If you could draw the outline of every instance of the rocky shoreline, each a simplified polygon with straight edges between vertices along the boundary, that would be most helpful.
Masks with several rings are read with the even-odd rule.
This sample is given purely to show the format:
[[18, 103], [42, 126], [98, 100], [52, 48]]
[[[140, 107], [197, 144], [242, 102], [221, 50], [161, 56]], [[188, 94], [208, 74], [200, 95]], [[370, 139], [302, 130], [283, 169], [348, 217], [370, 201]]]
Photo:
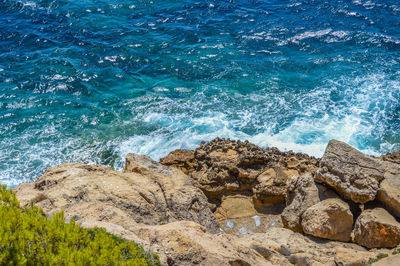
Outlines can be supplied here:
[[140, 243], [147, 249], [158, 253], [163, 263], [173, 265], [366, 265], [388, 255], [376, 264], [382, 265], [399, 264], [400, 222], [400, 153], [390, 154], [377, 158], [366, 155], [341, 141], [330, 140], [322, 159], [294, 152], [282, 152], [275, 148], [263, 149], [251, 143], [218, 138], [202, 144], [194, 151], [175, 150], [157, 162], [144, 155], [127, 154], [126, 164], [122, 172], [103, 166], [68, 163], [47, 169], [43, 175], [33, 183], [20, 185], [15, 191], [22, 205], [27, 204], [32, 200], [48, 215], [64, 209], [66, 219], [73, 219], [85, 227], [103, 227], [109, 232]]

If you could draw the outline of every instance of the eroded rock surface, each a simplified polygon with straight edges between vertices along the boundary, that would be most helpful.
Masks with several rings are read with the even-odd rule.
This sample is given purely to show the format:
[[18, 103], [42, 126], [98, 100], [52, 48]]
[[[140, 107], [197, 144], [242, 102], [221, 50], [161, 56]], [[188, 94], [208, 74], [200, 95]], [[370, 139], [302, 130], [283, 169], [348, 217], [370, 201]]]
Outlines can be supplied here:
[[346, 242], [350, 240], [350, 235], [352, 231], [353, 217], [348, 204], [338, 198], [330, 198], [320, 202], [307, 209], [303, 214], [301, 223], [303, 231], [307, 234], [322, 238]]
[[[251, 234], [239, 238], [240, 243], [246, 246], [255, 248], [259, 247], [259, 250], [265, 249], [271, 257], [285, 258], [293, 265], [330, 265], [334, 266], [339, 265], [366, 265], [369, 259], [374, 257], [379, 253], [375, 251], [370, 251], [353, 243], [345, 243], [334, 241], [316, 241], [303, 235], [284, 228], [269, 228], [265, 233]], [[274, 265], [291, 265], [285, 264], [283, 259], [280, 263], [276, 259]]]
[[386, 173], [384, 180], [380, 183], [380, 187], [378, 191], [377, 198], [380, 202], [382, 202], [389, 211], [394, 215], [399, 218], [400, 218], [400, 171], [396, 174]]
[[366, 210], [357, 218], [354, 229], [354, 241], [359, 244], [368, 248], [383, 248], [381, 247], [391, 248], [396, 247], [400, 242], [400, 225], [395, 219], [389, 212], [382, 208], [375, 208]]
[[275, 148], [264, 149], [248, 142], [236, 141], [218, 138], [208, 143], [203, 143], [194, 152], [192, 157], [192, 151], [178, 151], [170, 153], [167, 157], [161, 159], [162, 164], [173, 165], [184, 169], [193, 179], [197, 181], [197, 186], [202, 189], [209, 198], [219, 200], [225, 195], [241, 193], [246, 193], [253, 196], [258, 200], [267, 203], [283, 203], [285, 200], [286, 190], [290, 179], [294, 176], [306, 173], [314, 173], [318, 167], [318, 160], [308, 155], [290, 152], [281, 152]]
[[345, 143], [335, 140], [331, 140], [328, 145], [324, 154], [320, 162], [320, 168], [317, 172], [316, 177], [316, 181], [325, 183], [335, 189], [340, 195], [357, 203], [364, 203], [375, 199], [379, 187], [379, 183], [383, 178], [387, 169], [382, 161], [371, 157], [362, 153], [356, 149]]
[[284, 209], [281, 215], [284, 226], [294, 231], [298, 232], [302, 232], [301, 221], [301, 217], [304, 212], [310, 207], [314, 205], [320, 201], [318, 188], [314, 182], [313, 177], [309, 174], [305, 174], [300, 177], [296, 177], [292, 179], [290, 185], [288, 189], [287, 202], [288, 206]]
[[[48, 213], [64, 210], [67, 217], [78, 221], [95, 220], [109, 222], [128, 227], [132, 224], [140, 223], [152, 225], [180, 220], [187, 220], [194, 221], [204, 226], [211, 232], [219, 232], [218, 223], [208, 206], [207, 199], [202, 191], [192, 185], [192, 181], [178, 169], [164, 166], [144, 156], [134, 155], [128, 155], [126, 172], [122, 173], [107, 167], [74, 163], [64, 164], [47, 169], [43, 175], [32, 184], [22, 184], [16, 191], [19, 200], [24, 204], [42, 194], [44, 199], [36, 204]], [[129, 172], [131, 167], [135, 166], [135, 171]]]
[[[63, 209], [67, 219], [74, 218], [81, 225], [87, 227], [101, 226], [109, 232], [134, 241], [159, 254], [163, 264], [172, 265], [365, 265], [370, 258], [374, 258], [381, 253], [390, 253], [390, 250], [368, 250], [356, 244], [320, 239], [324, 238], [348, 241], [352, 218], [351, 210], [356, 218], [360, 211], [356, 203], [367, 202], [376, 197], [394, 214], [398, 208], [397, 178], [400, 166], [391, 159], [378, 159], [367, 156], [341, 142], [331, 140], [318, 173], [319, 184], [313, 181], [320, 161], [306, 155], [289, 152], [280, 152], [276, 149], [263, 149], [247, 142], [217, 139], [209, 143], [204, 143], [194, 151], [175, 151], [158, 163], [145, 156], [132, 154], [127, 155], [123, 173], [101, 166], [78, 164], [65, 164], [48, 169], [38, 180], [31, 184], [22, 184], [16, 191], [21, 204], [28, 204], [31, 199], [49, 215]], [[399, 223], [384, 209], [365, 210], [358, 218], [354, 230], [354, 241], [366, 247], [393, 247], [399, 243]], [[374, 201], [365, 205], [368, 209], [379, 202]], [[346, 204], [331, 188], [347, 199]], [[291, 230], [282, 228], [282, 223]], [[304, 231], [308, 236], [298, 233]]]

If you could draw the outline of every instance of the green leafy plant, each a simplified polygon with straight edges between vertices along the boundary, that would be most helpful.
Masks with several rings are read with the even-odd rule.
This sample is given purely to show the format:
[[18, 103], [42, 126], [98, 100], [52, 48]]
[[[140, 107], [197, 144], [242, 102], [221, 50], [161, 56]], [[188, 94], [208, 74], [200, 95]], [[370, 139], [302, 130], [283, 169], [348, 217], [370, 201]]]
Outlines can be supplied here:
[[8, 189], [4, 186], [0, 186], [0, 265], [53, 265], [57, 264], [62, 265], [161, 265], [158, 256], [153, 253], [145, 252], [142, 247], [135, 243], [110, 234], [101, 228], [85, 229], [76, 224], [74, 220], [66, 224], [63, 212], [55, 213], [50, 220], [47, 218], [43, 211], [31, 202], [30, 206], [21, 208], [14, 191]]

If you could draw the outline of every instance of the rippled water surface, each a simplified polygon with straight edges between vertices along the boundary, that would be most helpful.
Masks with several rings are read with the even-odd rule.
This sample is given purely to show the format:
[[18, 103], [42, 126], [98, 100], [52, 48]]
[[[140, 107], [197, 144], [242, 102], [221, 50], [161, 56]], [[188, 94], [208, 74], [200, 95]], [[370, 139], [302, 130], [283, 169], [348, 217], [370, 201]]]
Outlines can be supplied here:
[[321, 156], [328, 140], [332, 138], [343, 140], [370, 154], [378, 154], [400, 149], [400, 4], [398, 0], [316, 1], [192, 1], [72, 0], [0, 0], [0, 183], [12, 186], [33, 180], [42, 174], [45, 168], [64, 162], [74, 161], [97, 163], [120, 169], [127, 152], [146, 154], [156, 159], [177, 148], [188, 149], [217, 136], [249, 140], [262, 146], [274, 146]]

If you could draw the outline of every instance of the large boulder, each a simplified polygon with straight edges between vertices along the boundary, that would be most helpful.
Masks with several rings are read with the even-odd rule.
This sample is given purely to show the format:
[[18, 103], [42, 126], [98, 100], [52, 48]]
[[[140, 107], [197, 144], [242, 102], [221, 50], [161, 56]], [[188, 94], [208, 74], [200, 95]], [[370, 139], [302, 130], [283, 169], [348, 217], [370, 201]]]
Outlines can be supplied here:
[[352, 231], [353, 216], [347, 203], [338, 198], [331, 198], [322, 201], [309, 208], [303, 213], [301, 223], [304, 233], [318, 237], [323, 238], [340, 241], [347, 242], [351, 239], [350, 235]]
[[152, 225], [182, 220], [188, 220], [196, 222], [204, 226], [211, 232], [219, 232], [218, 222], [208, 206], [207, 199], [201, 190], [193, 186], [192, 180], [176, 168], [164, 166], [145, 156], [135, 155], [128, 155], [124, 174], [107, 167], [74, 163], [64, 164], [47, 169], [43, 175], [32, 184], [23, 184], [15, 191], [22, 204], [28, 204], [31, 199], [48, 214], [63, 209], [67, 218], [73, 218], [82, 224], [85, 220], [108, 222], [118, 224], [127, 228], [138, 223]]
[[357, 203], [364, 203], [375, 199], [379, 187], [379, 183], [383, 178], [387, 169], [382, 161], [366, 155], [354, 148], [343, 142], [335, 140], [331, 140], [328, 145], [324, 154], [320, 162], [320, 168], [317, 172], [316, 177], [316, 181], [325, 183], [335, 189], [340, 195]]
[[305, 174], [305, 175], [298, 177], [292, 179], [288, 189], [287, 200], [287, 206], [283, 211], [281, 215], [282, 221], [285, 227], [297, 232], [302, 232], [301, 221], [301, 216], [307, 209], [320, 201], [319, 194], [319, 190], [314, 182], [313, 177], [309, 174]]
[[[377, 199], [384, 204], [387, 209], [393, 214], [399, 218], [400, 218], [400, 171], [397, 173], [392, 173], [386, 172], [384, 180], [380, 183], [380, 187], [377, 194]], [[397, 164], [392, 164], [391, 170], [394, 171], [397, 169]]]
[[368, 209], [362, 212], [360, 216], [357, 219], [354, 228], [354, 241], [360, 245], [364, 246], [368, 248], [392, 248], [396, 246], [400, 243], [400, 224], [396, 221], [394, 217], [388, 213], [385, 209], [381, 208], [375, 208], [373, 209]]

